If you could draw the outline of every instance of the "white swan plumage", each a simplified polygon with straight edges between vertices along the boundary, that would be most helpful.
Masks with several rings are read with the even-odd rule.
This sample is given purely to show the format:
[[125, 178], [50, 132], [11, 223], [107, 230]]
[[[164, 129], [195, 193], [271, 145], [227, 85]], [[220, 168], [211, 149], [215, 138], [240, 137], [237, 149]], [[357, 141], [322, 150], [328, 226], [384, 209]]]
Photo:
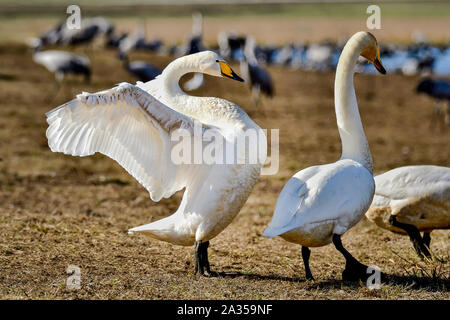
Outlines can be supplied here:
[[[196, 245], [196, 270], [205, 276], [210, 274], [207, 250], [210, 241], [229, 224], [244, 204], [258, 178], [265, 159], [266, 138], [264, 134], [260, 135], [259, 147], [263, 145], [262, 156], [257, 163], [206, 164], [202, 163], [177, 164], [172, 158], [171, 152], [177, 141], [172, 141], [171, 134], [178, 129], [183, 129], [190, 134], [189, 139], [193, 139], [195, 126], [201, 123], [201, 130], [211, 130], [229, 144], [233, 145], [238, 137], [250, 129], [263, 132], [238, 105], [220, 98], [189, 96], [180, 89], [178, 82], [182, 75], [194, 71], [243, 81], [215, 52], [205, 51], [176, 59], [154, 80], [136, 85], [122, 83], [114, 88], [92, 94], [82, 93], [75, 99], [47, 113], [47, 138], [52, 151], [78, 156], [86, 156], [99, 152], [115, 160], [123, 167], [149, 191], [151, 199], [155, 201], [172, 196], [176, 191], [186, 188], [181, 203], [175, 213], [161, 220], [130, 229], [130, 233], [141, 232], [157, 239], [180, 245]], [[246, 157], [257, 150], [249, 150], [250, 145], [240, 157]]]
[[372, 172], [372, 159], [368, 143], [361, 122], [353, 82], [353, 76], [357, 59], [361, 55], [371, 61], [381, 73], [386, 73], [380, 62], [378, 45], [374, 36], [367, 32], [358, 32], [350, 38], [343, 50], [337, 67], [335, 83], [335, 105], [338, 128], [342, 142], [342, 157], [334, 163], [310, 167], [302, 170], [295, 174], [283, 188], [277, 201], [272, 221], [263, 234], [268, 237], [280, 236], [287, 241], [301, 244], [307, 279], [313, 279], [308, 263], [310, 252], [309, 247], [323, 246], [333, 241], [336, 247], [346, 258], [347, 264], [342, 278], [352, 279], [364, 277], [366, 269], [343, 248], [340, 237], [363, 217], [372, 200], [375, 188]]
[[[436, 229], [450, 229], [450, 168], [446, 167], [429, 165], [417, 165], [400, 167], [386, 172], [375, 177], [376, 190], [371, 206], [367, 212], [366, 217], [380, 227], [397, 233], [408, 234], [419, 256], [430, 256], [430, 233]], [[424, 237], [420, 236], [420, 231], [424, 231]]]

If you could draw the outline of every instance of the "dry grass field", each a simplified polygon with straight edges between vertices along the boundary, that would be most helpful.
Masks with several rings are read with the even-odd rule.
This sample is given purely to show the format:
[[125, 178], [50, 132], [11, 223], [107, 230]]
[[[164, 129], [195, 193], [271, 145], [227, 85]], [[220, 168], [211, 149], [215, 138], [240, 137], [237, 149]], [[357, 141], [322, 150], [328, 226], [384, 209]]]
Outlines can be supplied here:
[[[194, 94], [221, 97], [239, 104], [263, 128], [280, 129], [280, 169], [278, 175], [261, 177], [245, 206], [229, 227], [210, 242], [210, 260], [213, 269], [222, 275], [215, 278], [193, 277], [193, 248], [176, 246], [143, 236], [126, 234], [129, 228], [162, 218], [175, 211], [183, 193], [157, 203], [151, 202], [147, 192], [114, 161], [102, 155], [78, 158], [52, 153], [47, 146], [45, 112], [67, 101], [82, 90], [91, 92], [110, 87], [121, 81], [133, 82], [116, 58], [116, 52], [97, 48], [88, 52], [93, 64], [93, 83], [87, 84], [76, 78], [66, 79], [59, 94], [53, 98], [53, 75], [34, 63], [26, 46], [9, 40], [0, 41], [0, 298], [5, 299], [450, 299], [450, 232], [444, 230], [432, 232], [432, 250], [438, 259], [431, 263], [421, 261], [416, 255], [408, 238], [380, 229], [364, 219], [343, 237], [343, 244], [365, 264], [378, 265], [388, 276], [380, 290], [369, 290], [363, 283], [349, 283], [340, 281], [345, 259], [331, 245], [311, 250], [311, 268], [316, 280], [306, 282], [299, 246], [277, 239], [267, 239], [261, 234], [269, 222], [281, 188], [291, 175], [307, 166], [335, 161], [340, 157], [340, 143], [334, 111], [333, 93], [334, 73], [303, 72], [274, 67], [268, 68], [276, 85], [276, 95], [272, 100], [265, 99], [262, 106], [254, 108], [251, 103], [250, 92], [245, 85], [226, 79], [207, 77], [207, 85]], [[356, 75], [355, 83], [361, 115], [374, 159], [375, 173], [410, 164], [430, 164], [450, 166], [450, 129], [429, 128], [434, 102], [413, 92], [419, 78], [389, 74], [385, 76]], [[81, 290], [66, 290], [67, 265], [78, 265], [81, 269]], [[173, 58], [143, 53], [131, 53], [131, 59], [144, 59], [162, 68]]]

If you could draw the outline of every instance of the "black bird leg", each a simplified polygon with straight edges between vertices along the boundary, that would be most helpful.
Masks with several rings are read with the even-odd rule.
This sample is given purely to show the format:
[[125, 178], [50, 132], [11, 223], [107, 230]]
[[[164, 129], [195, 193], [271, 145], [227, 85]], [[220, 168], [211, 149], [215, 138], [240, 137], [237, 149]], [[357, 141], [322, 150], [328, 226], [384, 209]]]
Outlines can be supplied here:
[[395, 227], [399, 228], [403, 230], [408, 234], [411, 241], [419, 257], [423, 259], [423, 257], [431, 258], [431, 254], [425, 243], [427, 242], [429, 248], [430, 237], [428, 233], [428, 235], [424, 234], [424, 238], [423, 240], [418, 229], [414, 225], [403, 223], [397, 221], [395, 216], [391, 215], [389, 218], [389, 223]]
[[429, 250], [430, 250], [430, 246], [431, 238], [430, 233], [432, 232], [424, 232], [423, 235], [422, 239], [424, 244], [428, 249]]
[[302, 256], [304, 264], [306, 276], [307, 281], [308, 280], [314, 280], [313, 276], [310, 269], [309, 262], [310, 254], [311, 252], [309, 248], [305, 246], [302, 246]]
[[213, 274], [210, 269], [210, 267], [207, 250], [209, 245], [209, 241], [204, 242], [202, 241], [196, 241], [195, 244], [195, 270], [194, 274], [200, 273], [203, 276], [209, 277], [213, 276]]
[[344, 248], [342, 244], [340, 235], [334, 234], [332, 240], [334, 245], [339, 252], [345, 257], [346, 261], [346, 265], [345, 269], [342, 274], [343, 280], [350, 281], [356, 281], [361, 280], [366, 281], [370, 274], [367, 273], [368, 267], [357, 260]]

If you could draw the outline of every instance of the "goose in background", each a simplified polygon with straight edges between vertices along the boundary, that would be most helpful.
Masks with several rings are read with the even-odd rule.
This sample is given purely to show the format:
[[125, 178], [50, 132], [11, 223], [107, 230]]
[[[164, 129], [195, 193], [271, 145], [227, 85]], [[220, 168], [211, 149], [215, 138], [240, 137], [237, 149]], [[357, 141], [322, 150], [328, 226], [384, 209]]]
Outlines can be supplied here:
[[342, 245], [341, 236], [361, 220], [372, 201], [375, 189], [372, 158], [369, 147], [360, 118], [353, 81], [356, 63], [360, 54], [372, 63], [379, 72], [386, 73], [380, 61], [378, 44], [374, 36], [367, 32], [358, 32], [349, 39], [344, 48], [338, 62], [335, 81], [335, 108], [338, 128], [342, 143], [342, 156], [337, 162], [310, 167], [297, 172], [287, 183], [282, 190], [277, 201], [272, 221], [263, 234], [268, 237], [280, 236], [287, 241], [302, 245], [302, 254], [307, 279], [313, 279], [309, 264], [310, 251], [309, 247], [317, 247], [326, 245], [332, 242], [336, 248], [346, 258], [346, 267], [342, 274], [343, 280], [367, 280], [367, 267], [354, 258]]
[[[218, 54], [210, 51], [204, 51], [199, 53], [182, 57], [171, 62], [155, 80], [135, 85], [123, 83], [111, 89], [95, 93], [82, 93], [73, 100], [47, 113], [47, 139], [52, 151], [77, 156], [87, 156], [99, 152], [115, 160], [143, 186], [147, 189], [153, 202], [171, 196], [177, 191], [185, 189], [181, 204], [176, 212], [161, 220], [130, 229], [130, 233], [143, 233], [157, 239], [179, 245], [188, 246], [195, 245], [195, 271], [205, 276], [211, 275], [207, 249], [210, 240], [226, 228], [243, 206], [260, 175], [261, 168], [265, 160], [267, 141], [262, 129], [236, 104], [220, 98], [191, 96], [182, 91], [178, 84], [181, 77], [188, 72], [201, 72], [214, 76], [243, 81]], [[224, 159], [228, 159], [227, 150], [233, 150], [237, 140], [250, 129], [262, 133], [258, 142], [261, 159], [252, 164], [248, 157], [258, 151], [246, 145], [246, 149], [235, 154], [232, 163], [196, 161], [178, 161], [172, 150], [180, 143], [172, 139], [174, 132], [178, 132], [190, 141], [200, 138], [196, 132], [200, 124], [200, 134], [207, 131], [215, 137], [214, 141], [223, 140], [225, 145], [215, 150], [215, 155], [223, 153]], [[210, 146], [205, 142], [200, 148]]]
[[244, 59], [240, 63], [240, 67], [241, 73], [243, 77], [247, 82], [252, 91], [252, 98], [254, 106], [256, 107], [260, 101], [260, 97], [261, 93], [269, 98], [273, 97], [274, 91], [273, 82], [268, 71], [263, 68], [259, 65], [255, 55], [255, 42], [254, 37], [248, 36], [245, 43], [244, 55]]
[[124, 67], [129, 73], [135, 77], [140, 81], [145, 82], [150, 81], [156, 78], [162, 72], [156, 66], [151, 65], [144, 61], [134, 61], [130, 62], [127, 54], [120, 54], [119, 57], [124, 62]]
[[[407, 166], [394, 169], [375, 177], [376, 190], [372, 204], [365, 216], [379, 227], [395, 232], [408, 235], [419, 257], [431, 258], [430, 248], [431, 232], [436, 229], [450, 229], [450, 168], [438, 166], [425, 165]], [[419, 233], [423, 231], [423, 238]]]

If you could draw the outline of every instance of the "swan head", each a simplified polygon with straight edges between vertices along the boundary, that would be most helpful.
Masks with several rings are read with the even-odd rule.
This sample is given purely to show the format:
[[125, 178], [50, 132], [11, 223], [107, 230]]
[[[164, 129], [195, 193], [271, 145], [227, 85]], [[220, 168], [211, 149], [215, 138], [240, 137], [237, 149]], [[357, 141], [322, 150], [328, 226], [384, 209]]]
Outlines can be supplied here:
[[197, 65], [200, 72], [214, 76], [219, 77], [224, 77], [239, 81], [244, 83], [244, 80], [234, 72], [227, 62], [219, 55], [212, 51], [203, 51], [192, 55], [197, 61]]
[[381, 62], [380, 56], [380, 52], [378, 44], [376, 38], [369, 32], [361, 32], [361, 40], [363, 48], [360, 53], [361, 56], [365, 58], [374, 65], [377, 70], [382, 74], [386, 74], [386, 71]]

